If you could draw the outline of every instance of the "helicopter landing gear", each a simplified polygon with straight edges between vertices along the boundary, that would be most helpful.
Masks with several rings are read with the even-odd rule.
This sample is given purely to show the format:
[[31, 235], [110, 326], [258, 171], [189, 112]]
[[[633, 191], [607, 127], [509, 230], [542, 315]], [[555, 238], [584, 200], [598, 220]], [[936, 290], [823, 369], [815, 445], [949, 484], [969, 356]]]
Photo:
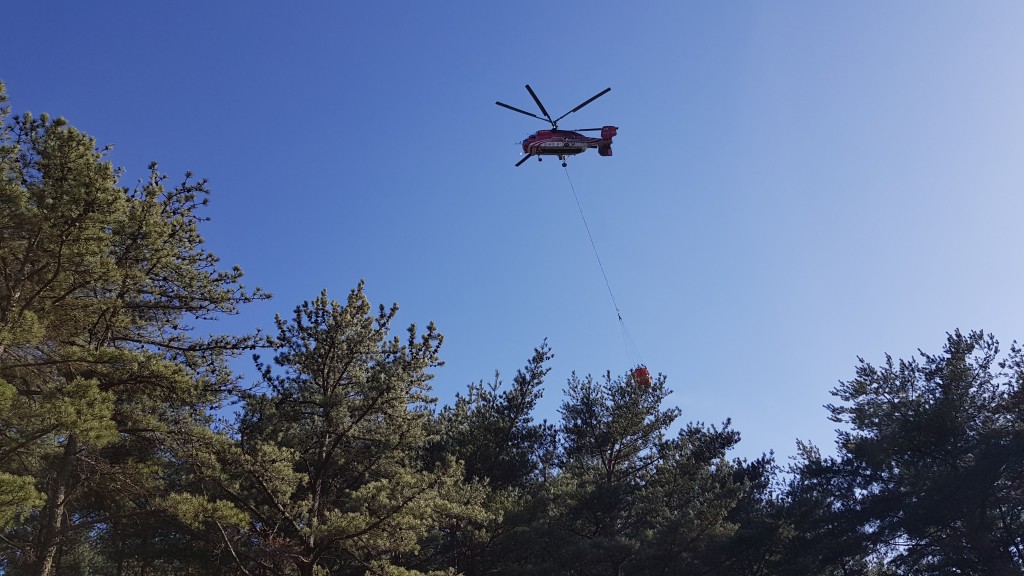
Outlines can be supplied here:
[[562, 168], [567, 167], [566, 156], [559, 156], [558, 159], [562, 161]]

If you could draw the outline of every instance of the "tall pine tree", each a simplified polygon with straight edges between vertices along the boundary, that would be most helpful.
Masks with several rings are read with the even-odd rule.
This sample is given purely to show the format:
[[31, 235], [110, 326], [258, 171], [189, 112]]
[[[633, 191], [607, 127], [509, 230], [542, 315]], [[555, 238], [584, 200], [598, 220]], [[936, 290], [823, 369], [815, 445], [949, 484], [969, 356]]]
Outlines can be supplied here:
[[217, 258], [204, 248], [198, 212], [207, 195], [206, 183], [189, 178], [170, 188], [153, 164], [148, 178], [132, 190], [117, 185], [119, 176], [92, 138], [59, 119], [26, 115], [10, 119], [5, 107], [0, 144], [0, 531], [0, 568], [11, 574], [30, 573], [46, 576], [55, 573], [59, 553], [70, 560], [77, 544], [91, 540], [118, 525], [160, 514], [161, 476], [157, 471], [168, 462], [165, 447], [172, 435], [189, 433], [203, 417], [204, 408], [218, 403], [231, 382], [224, 357], [254, 344], [253, 337], [201, 336], [194, 331], [196, 322], [234, 313], [238, 305], [263, 296], [243, 289], [240, 269], [220, 271]]
[[423, 539], [435, 528], [455, 518], [474, 522], [483, 512], [480, 493], [463, 483], [463, 469], [450, 459], [427, 466], [426, 449], [434, 439], [428, 426], [435, 400], [429, 395], [430, 368], [437, 365], [441, 336], [432, 324], [421, 335], [410, 325], [405, 342], [389, 334], [398, 307], [373, 312], [360, 284], [342, 305], [325, 294], [296, 308], [291, 320], [277, 319], [277, 335], [270, 341], [276, 353], [271, 364], [259, 364], [263, 377], [263, 392], [249, 396], [237, 430], [238, 445], [212, 446], [210, 459], [197, 472], [204, 490], [179, 501], [181, 514], [206, 535], [241, 572], [248, 574], [359, 574], [416, 574]]
[[853, 380], [841, 383], [833, 392], [840, 402], [828, 406], [833, 420], [846, 425], [837, 438], [838, 456], [819, 471], [828, 479], [842, 479], [849, 487], [846, 497], [853, 500], [846, 517], [901, 573], [921, 575], [963, 573], [999, 576], [1020, 575], [1024, 569], [1024, 435], [1022, 431], [1024, 354], [1016, 344], [1002, 357], [995, 337], [979, 332], [949, 334], [942, 354], [922, 354], [920, 359], [894, 361], [890, 356], [881, 367], [862, 361]]
[[532, 525], [545, 514], [544, 483], [552, 472], [555, 449], [555, 427], [545, 421], [534, 422], [533, 412], [543, 393], [544, 379], [549, 370], [546, 364], [553, 356], [546, 342], [536, 349], [524, 368], [517, 371], [510, 386], [506, 387], [497, 374], [491, 384], [472, 383], [465, 394], [457, 394], [454, 405], [445, 407], [436, 419], [439, 429], [438, 440], [432, 448], [432, 458], [439, 460], [451, 457], [463, 463], [467, 482], [476, 483], [486, 494], [484, 505], [488, 513], [478, 522], [455, 522], [440, 527], [435, 536], [431, 565], [450, 568], [466, 576], [505, 573], [521, 570], [530, 557]]

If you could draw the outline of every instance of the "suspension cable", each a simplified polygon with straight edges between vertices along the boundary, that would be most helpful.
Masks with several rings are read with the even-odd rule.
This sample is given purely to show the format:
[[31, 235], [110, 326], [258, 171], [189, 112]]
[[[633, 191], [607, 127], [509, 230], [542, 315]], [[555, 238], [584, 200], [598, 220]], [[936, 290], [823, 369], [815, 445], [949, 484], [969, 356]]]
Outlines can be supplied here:
[[584, 214], [579, 198], [566, 166], [565, 172], [577, 206], [580, 215], [584, 225], [594, 253], [598, 263], [619, 323], [622, 331], [624, 343], [628, 353], [633, 364], [639, 366], [644, 364], [640, 356], [639, 351], [626, 325], [621, 312], [617, 303], [604, 267], [587, 221]]

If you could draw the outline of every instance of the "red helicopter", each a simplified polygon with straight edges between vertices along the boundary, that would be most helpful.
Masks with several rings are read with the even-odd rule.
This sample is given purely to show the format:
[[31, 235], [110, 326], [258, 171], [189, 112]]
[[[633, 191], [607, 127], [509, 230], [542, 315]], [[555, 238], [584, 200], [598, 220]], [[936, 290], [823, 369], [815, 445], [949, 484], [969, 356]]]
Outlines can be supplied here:
[[[531, 87], [527, 83], [526, 88], [544, 115], [543, 118], [534, 114], [498, 101], [497, 105], [551, 123], [551, 129], [538, 131], [528, 136], [521, 144], [525, 155], [515, 166], [519, 166], [532, 156], [537, 156], [539, 162], [544, 155], [557, 156], [563, 167], [567, 166], [566, 160], [568, 156], [579, 154], [590, 148], [597, 148], [600, 156], [612, 156], [612, 139], [617, 133], [617, 126], [608, 126], [571, 130], [558, 130], [557, 122], [582, 108], [611, 90], [607, 88], [556, 119], [552, 119]], [[585, 136], [579, 132], [597, 131], [601, 133], [599, 138]]]

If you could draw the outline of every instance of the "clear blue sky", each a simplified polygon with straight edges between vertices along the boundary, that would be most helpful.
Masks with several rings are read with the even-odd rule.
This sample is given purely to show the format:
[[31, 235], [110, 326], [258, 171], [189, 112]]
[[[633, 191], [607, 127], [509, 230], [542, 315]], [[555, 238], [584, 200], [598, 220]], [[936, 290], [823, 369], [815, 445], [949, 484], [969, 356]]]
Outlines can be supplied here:
[[513, 373], [546, 336], [557, 355], [540, 415], [554, 420], [568, 373], [625, 372], [629, 361], [609, 297], [562, 168], [554, 160], [512, 168], [520, 156], [515, 142], [544, 123], [494, 106], [495, 99], [532, 111], [528, 82], [555, 115], [610, 85], [612, 92], [562, 122], [562, 127], [618, 125], [614, 158], [602, 158], [592, 151], [571, 160], [569, 168], [618, 302], [643, 358], [653, 371], [666, 373], [683, 421], [719, 422], [730, 416], [744, 438], [736, 455], [753, 456], [773, 448], [785, 460], [800, 437], [830, 449], [834, 435], [823, 408], [836, 381], [851, 378], [857, 355], [873, 361], [938, 349], [954, 328], [992, 330], [1005, 344], [1024, 337], [1024, 275], [1021, 264], [1024, 164], [1024, 5], [1019, 2], [456, 2], [14, 2], [3, 6], [3, 78], [16, 111], [50, 112], [116, 147], [111, 159], [135, 180], [152, 159], [176, 179], [187, 169], [210, 179], [214, 193], [206, 235], [212, 249], [276, 297], [225, 325], [233, 331], [263, 325], [326, 288], [339, 300], [363, 277], [373, 302], [401, 304], [400, 323], [436, 321], [447, 338], [434, 389], [444, 402], [470, 382]]

